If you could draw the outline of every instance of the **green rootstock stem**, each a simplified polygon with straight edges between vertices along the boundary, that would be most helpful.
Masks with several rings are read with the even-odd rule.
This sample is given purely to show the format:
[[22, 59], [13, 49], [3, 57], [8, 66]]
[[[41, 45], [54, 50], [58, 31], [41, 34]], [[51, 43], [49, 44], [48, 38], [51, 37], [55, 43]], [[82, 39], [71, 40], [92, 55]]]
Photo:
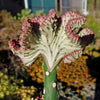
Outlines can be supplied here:
[[[56, 75], [58, 67], [58, 65], [54, 68], [52, 72], [49, 72], [48, 68], [43, 58], [43, 65], [45, 73], [44, 78], [44, 100], [58, 100], [59, 97], [56, 86], [55, 83], [56, 85]], [[48, 74], [50, 75], [46, 75], [46, 72], [50, 73]], [[54, 86], [56, 87], [53, 87]]]

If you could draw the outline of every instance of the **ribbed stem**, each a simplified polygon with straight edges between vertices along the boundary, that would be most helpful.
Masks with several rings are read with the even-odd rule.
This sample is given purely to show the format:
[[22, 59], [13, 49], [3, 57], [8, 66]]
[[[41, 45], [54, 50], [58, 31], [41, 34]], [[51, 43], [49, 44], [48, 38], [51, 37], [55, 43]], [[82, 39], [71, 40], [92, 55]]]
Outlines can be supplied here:
[[44, 100], [58, 100], [59, 97], [58, 94], [56, 86], [56, 75], [58, 67], [58, 65], [54, 68], [52, 72], [49, 72], [48, 68], [43, 58], [43, 65], [45, 74], [44, 77]]

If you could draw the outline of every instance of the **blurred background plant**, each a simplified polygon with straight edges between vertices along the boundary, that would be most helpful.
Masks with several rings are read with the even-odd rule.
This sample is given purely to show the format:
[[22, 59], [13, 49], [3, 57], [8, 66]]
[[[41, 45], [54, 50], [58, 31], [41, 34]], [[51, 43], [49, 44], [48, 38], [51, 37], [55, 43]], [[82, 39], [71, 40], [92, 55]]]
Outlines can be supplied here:
[[[14, 93], [18, 88], [18, 87], [14, 81], [13, 79], [12, 81], [13, 77], [12, 76], [10, 80], [8, 77], [8, 76], [1, 72], [0, 73], [0, 99], [5, 98], [6, 98], [6, 96], [14, 95]], [[10, 82], [11, 82], [11, 83], [10, 84]]]
[[21, 22], [23, 22], [26, 17], [29, 17], [31, 20], [33, 17], [40, 16], [46, 16], [46, 15], [43, 10], [39, 10], [35, 12], [37, 13], [31, 13], [31, 9], [23, 9], [22, 8], [21, 13], [17, 13], [17, 16], [14, 16], [14, 19], [17, 19]]
[[40, 57], [41, 58], [37, 58], [39, 59], [35, 61], [34, 64], [33, 64], [27, 68], [27, 71], [31, 77], [33, 81], [36, 81], [38, 83], [44, 83], [43, 77], [44, 73], [44, 70], [42, 64], [42, 58]]
[[0, 49], [8, 49], [8, 40], [13, 37], [13, 38], [18, 37], [18, 35], [21, 31], [21, 23], [17, 20], [14, 19], [10, 12], [5, 11], [7, 10], [2, 10], [0, 13], [1, 18], [0, 27], [1, 27], [0, 32], [0, 44], [1, 48]]
[[[12, 76], [8, 76], [8, 75], [0, 71], [0, 100], [2, 99], [3, 100], [31, 100], [29, 99], [33, 96], [37, 89], [33, 86], [22, 86], [24, 85], [23, 82], [25, 82], [21, 79], [16, 79]], [[7, 73], [7, 69], [5, 69], [6, 71]]]
[[0, 25], [0, 29], [1, 27], [0, 32], [0, 45], [2, 45], [2, 48], [7, 49], [8, 49], [8, 41], [9, 39], [18, 37], [21, 32], [21, 28], [23, 20], [27, 17], [29, 17], [31, 19], [36, 16], [46, 16], [46, 13], [45, 15], [43, 10], [35, 11], [37, 12], [33, 14], [32, 12], [31, 14], [31, 9], [22, 9], [20, 13], [17, 13], [17, 16], [12, 16], [10, 12], [8, 12], [5, 10], [1, 10], [0, 15], [0, 20], [1, 18]]
[[66, 82], [68, 85], [69, 86], [77, 87], [78, 88], [85, 85], [89, 83], [95, 82], [97, 80], [92, 77], [91, 76], [89, 73], [89, 68], [88, 70], [87, 62], [88, 56], [84, 55], [82, 57], [78, 59], [74, 62], [70, 64], [66, 64], [62, 61], [60, 64], [60, 68], [59, 68], [57, 73], [58, 77], [59, 80], [63, 82]]
[[87, 27], [93, 30], [95, 34], [96, 39], [97, 38], [100, 38], [100, 30], [99, 25], [100, 27], [100, 21], [99, 21], [92, 15], [88, 15], [87, 18], [87, 20], [85, 24], [85, 27]]
[[[32, 97], [32, 95], [33, 97], [37, 89], [33, 86], [24, 86], [20, 87], [17, 91], [16, 89], [15, 94], [20, 98], [17, 100], [30, 100]], [[10, 98], [10, 100], [11, 100], [11, 99]]]

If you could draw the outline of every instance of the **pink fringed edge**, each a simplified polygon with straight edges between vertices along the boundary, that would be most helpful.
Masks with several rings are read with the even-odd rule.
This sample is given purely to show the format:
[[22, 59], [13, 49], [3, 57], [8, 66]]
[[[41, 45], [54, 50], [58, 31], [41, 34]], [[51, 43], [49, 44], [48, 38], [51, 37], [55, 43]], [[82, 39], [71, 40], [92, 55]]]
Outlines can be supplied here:
[[[71, 23], [74, 23], [75, 25], [75, 23], [83, 21], [83, 24], [85, 22], [85, 18], [83, 17], [79, 18], [70, 19], [67, 24], [65, 29], [66, 33], [69, 38], [72, 38], [73, 42], [76, 42], [77, 43], [79, 39], [79, 35], [74, 33], [74, 32], [70, 26]], [[82, 25], [79, 27], [80, 28]]]
[[91, 29], [85, 28], [79, 33], [83, 35], [79, 37], [80, 46], [81, 45], [85, 46], [84, 47], [90, 44], [94, 39], [94, 33]]
[[[83, 51], [83, 49], [79, 49], [81, 50], [76, 50], [70, 53], [63, 58], [64, 63], [70, 63], [74, 61], [76, 59], [80, 57]], [[72, 60], [68, 57], [72, 57], [73, 60]], [[77, 57], [76, 58], [76, 56], [77, 56]]]
[[50, 21], [53, 19], [53, 21], [56, 17], [56, 13], [54, 9], [51, 9], [48, 14], [46, 18], [49, 22]]
[[[68, 22], [66, 21], [68, 21], [75, 18], [83, 18], [83, 16], [74, 12], [70, 11], [66, 12], [65, 14], [61, 16], [62, 23], [63, 27], [64, 25], [65, 27]], [[85, 18], [85, 17], [84, 16], [84, 18]]]
[[[81, 56], [83, 51], [84, 51], [85, 47], [93, 41], [94, 37], [94, 33], [91, 29], [85, 28], [84, 28], [81, 33], [81, 34], [83, 34], [83, 36], [78, 36], [78, 39], [80, 43], [80, 46], [81, 44], [83, 49], [77, 50], [74, 51], [65, 56], [63, 60], [65, 64], [66, 63], [70, 63]], [[68, 57], [72, 57], [73, 60], [72, 60]], [[85, 33], [82, 33], [83, 32], [85, 31]], [[73, 36], [74, 38], [76, 37], [74, 36]]]
[[15, 52], [15, 50], [20, 51], [21, 49], [20, 41], [22, 41], [18, 38], [14, 39], [9, 40], [8, 45], [9, 43], [9, 48], [11, 49], [14, 54]]

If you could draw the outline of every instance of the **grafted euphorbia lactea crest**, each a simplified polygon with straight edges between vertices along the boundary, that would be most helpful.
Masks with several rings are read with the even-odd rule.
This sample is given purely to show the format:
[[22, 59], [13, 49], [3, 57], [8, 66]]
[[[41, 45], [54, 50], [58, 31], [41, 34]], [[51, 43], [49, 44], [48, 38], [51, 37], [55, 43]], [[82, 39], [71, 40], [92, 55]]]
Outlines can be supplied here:
[[94, 34], [90, 29], [86, 28], [81, 28], [84, 23], [86, 19], [82, 16], [74, 12], [68, 11], [70, 12], [67, 12], [63, 15], [61, 17], [57, 17], [55, 12], [54, 9], [51, 9], [47, 17], [36, 17], [32, 19], [26, 18], [23, 23], [22, 26], [22, 32], [19, 38], [15, 39], [9, 41], [9, 45], [11, 49], [15, 54], [19, 56], [26, 65], [27, 66], [31, 65], [36, 59], [39, 55], [43, 56], [46, 63], [49, 71], [52, 72], [55, 67], [60, 60], [63, 59], [65, 63], [69, 63], [80, 57], [85, 47], [86, 46], [91, 42], [92, 42]]

